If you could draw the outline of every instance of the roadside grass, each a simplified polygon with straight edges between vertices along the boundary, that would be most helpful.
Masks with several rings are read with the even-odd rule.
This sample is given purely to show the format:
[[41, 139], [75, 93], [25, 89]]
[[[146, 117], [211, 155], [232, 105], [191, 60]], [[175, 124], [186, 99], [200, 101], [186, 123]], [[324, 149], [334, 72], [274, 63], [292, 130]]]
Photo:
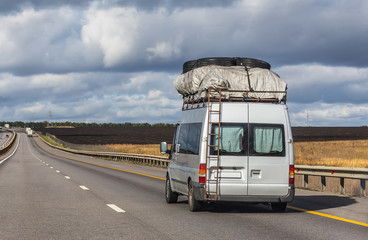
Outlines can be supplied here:
[[345, 141], [331, 141], [309, 142], [298, 142], [294, 143], [295, 165], [307, 165], [330, 166], [344, 167], [363, 168], [368, 168], [368, 140], [349, 140]]
[[45, 141], [54, 146], [63, 147], [64, 147], [63, 145], [54, 141], [50, 138], [47, 136], [40, 134], [38, 135], [43, 138]]
[[[107, 145], [104, 145], [118, 152], [126, 153], [139, 154], [146, 155], [163, 156], [167, 156], [168, 158], [168, 154], [162, 155], [160, 152], [160, 144], [141, 144], [143, 145], [137, 144], [111, 144]], [[167, 147], [170, 149], [170, 146]]]

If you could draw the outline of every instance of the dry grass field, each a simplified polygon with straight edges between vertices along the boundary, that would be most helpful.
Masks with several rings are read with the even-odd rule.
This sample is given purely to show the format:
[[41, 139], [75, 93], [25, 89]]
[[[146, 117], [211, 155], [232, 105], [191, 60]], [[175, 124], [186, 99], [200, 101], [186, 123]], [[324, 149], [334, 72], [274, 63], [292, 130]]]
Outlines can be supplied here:
[[308, 142], [298, 142], [294, 143], [295, 165], [320, 165], [329, 166], [363, 168], [368, 168], [368, 140], [348, 140], [344, 141], [330, 141]]
[[[145, 145], [139, 144], [110, 144], [108, 145], [104, 145], [118, 152], [127, 153], [137, 154], [148, 155], [161, 156], [165, 156], [160, 154], [160, 144], [143, 144]], [[167, 156], [169, 155], [164, 155]]]
[[[300, 142], [294, 143], [295, 159], [295, 165], [318, 165], [344, 167], [355, 167], [368, 168], [368, 140], [351, 140], [347, 141], [332, 141], [310, 142]], [[113, 144], [107, 146], [119, 152], [161, 156], [159, 149], [159, 144], [140, 145], [130, 144]]]

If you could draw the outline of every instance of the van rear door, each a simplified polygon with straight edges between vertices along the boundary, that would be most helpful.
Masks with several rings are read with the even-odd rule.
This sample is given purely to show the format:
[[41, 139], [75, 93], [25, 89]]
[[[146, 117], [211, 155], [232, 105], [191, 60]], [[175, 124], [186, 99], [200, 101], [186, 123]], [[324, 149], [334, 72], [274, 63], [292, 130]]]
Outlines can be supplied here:
[[[246, 146], [247, 138], [247, 123], [221, 123], [220, 132], [220, 141], [216, 135], [212, 135], [211, 142], [210, 155], [214, 156], [219, 154], [219, 171], [218, 176], [219, 180], [219, 195], [236, 196], [242, 196], [247, 195], [247, 144]], [[217, 176], [216, 170], [210, 170], [208, 176], [210, 180], [215, 180]], [[212, 126], [211, 132], [214, 134], [218, 134], [219, 130], [217, 125]], [[212, 193], [216, 188], [214, 182], [210, 187]], [[215, 168], [216, 164], [209, 161], [211, 167]], [[215, 147], [219, 143], [219, 150]]]
[[259, 104], [257, 105], [249, 104], [249, 139], [248, 184], [248, 195], [267, 195], [282, 196], [288, 194], [289, 174], [289, 161], [287, 151], [287, 147], [285, 133], [286, 125], [287, 121], [284, 114], [285, 108], [281, 105], [271, 105]]

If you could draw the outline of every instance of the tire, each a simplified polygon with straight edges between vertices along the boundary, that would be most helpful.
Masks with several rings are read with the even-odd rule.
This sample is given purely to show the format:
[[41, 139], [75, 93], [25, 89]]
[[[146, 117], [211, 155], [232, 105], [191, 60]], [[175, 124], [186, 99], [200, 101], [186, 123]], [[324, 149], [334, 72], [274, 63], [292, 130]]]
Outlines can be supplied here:
[[194, 69], [198, 67], [196, 67], [197, 61], [198, 60], [191, 60], [193, 61], [188, 61], [183, 64], [183, 73], [185, 73]]
[[271, 207], [273, 211], [278, 212], [284, 212], [286, 210], [287, 204], [288, 203], [283, 202], [285, 203], [271, 203]]
[[235, 59], [233, 58], [219, 57], [217, 58], [203, 58], [196, 60], [188, 61], [183, 64], [183, 73], [185, 73], [194, 69], [197, 68], [210, 65], [225, 66], [235, 66], [236, 64]]
[[194, 190], [192, 186], [192, 182], [190, 180], [188, 187], [188, 198], [189, 210], [192, 212], [198, 211], [201, 207], [201, 206], [200, 202], [196, 200], [194, 194]]
[[210, 65], [225, 66], [244, 66], [248, 68], [259, 68], [270, 69], [271, 67], [272, 66], [268, 63], [264, 61], [256, 59], [250, 58], [234, 58], [222, 57], [219, 57], [215, 58], [200, 58], [202, 59], [188, 61], [183, 64], [183, 73], [185, 73], [194, 69], [201, 67]]
[[239, 66], [244, 66], [248, 68], [256, 68], [271, 69], [271, 65], [268, 63], [264, 61], [256, 59], [250, 58], [236, 58], [236, 65]]
[[167, 203], [176, 203], [178, 198], [178, 194], [172, 191], [169, 177], [168, 175], [166, 179], [165, 194], [165, 198]]

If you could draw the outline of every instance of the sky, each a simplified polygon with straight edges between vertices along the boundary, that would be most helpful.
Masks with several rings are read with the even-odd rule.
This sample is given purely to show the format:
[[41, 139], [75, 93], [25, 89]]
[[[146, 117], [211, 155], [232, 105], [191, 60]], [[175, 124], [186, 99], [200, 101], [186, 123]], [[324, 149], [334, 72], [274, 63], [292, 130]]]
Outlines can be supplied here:
[[0, 121], [49, 121], [91, 122], [175, 123], [180, 116], [182, 100], [173, 86], [174, 81], [182, 71], [184, 61], [207, 57], [245, 57], [261, 59], [270, 63], [273, 71], [279, 74], [288, 85], [288, 102], [289, 114], [292, 126], [360, 126], [368, 124], [368, 0], [259, 0], [255, 1], [239, 0], [93, 0], [0, 0]]

